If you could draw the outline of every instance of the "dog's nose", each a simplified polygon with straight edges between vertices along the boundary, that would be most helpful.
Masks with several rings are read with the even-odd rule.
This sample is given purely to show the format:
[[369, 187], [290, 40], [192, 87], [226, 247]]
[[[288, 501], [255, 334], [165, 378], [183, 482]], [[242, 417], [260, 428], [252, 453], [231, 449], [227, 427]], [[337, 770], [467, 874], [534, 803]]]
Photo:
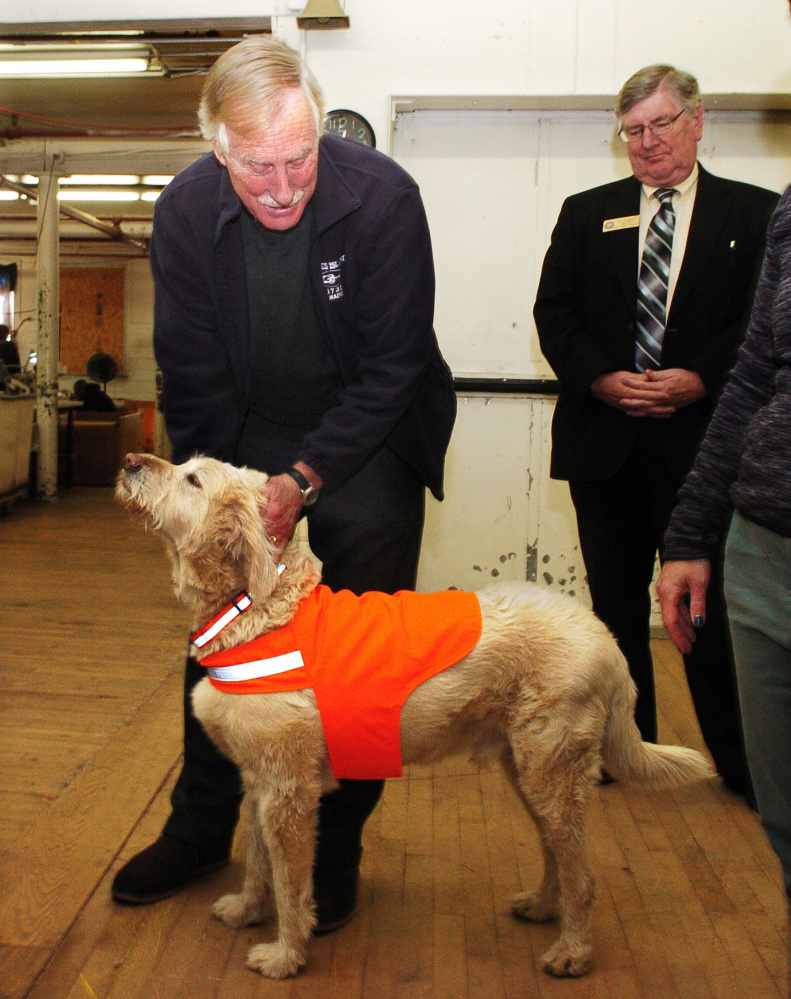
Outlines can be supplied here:
[[124, 471], [134, 472], [139, 470], [144, 464], [140, 455], [135, 453], [127, 453], [124, 460]]

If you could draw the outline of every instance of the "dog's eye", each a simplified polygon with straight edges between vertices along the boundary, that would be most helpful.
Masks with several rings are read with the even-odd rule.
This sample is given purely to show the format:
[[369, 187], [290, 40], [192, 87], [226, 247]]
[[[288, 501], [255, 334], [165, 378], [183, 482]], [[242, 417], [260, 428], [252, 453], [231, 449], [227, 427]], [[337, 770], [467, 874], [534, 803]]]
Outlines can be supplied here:
[[186, 477], [187, 482], [191, 485], [197, 488], [202, 488], [201, 483], [197, 476], [193, 473], [189, 473]]

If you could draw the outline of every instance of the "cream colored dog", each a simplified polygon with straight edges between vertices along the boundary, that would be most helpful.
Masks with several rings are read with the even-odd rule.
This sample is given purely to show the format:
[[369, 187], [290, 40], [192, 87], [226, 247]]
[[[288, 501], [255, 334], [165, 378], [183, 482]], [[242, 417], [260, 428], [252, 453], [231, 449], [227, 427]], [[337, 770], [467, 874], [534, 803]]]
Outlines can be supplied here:
[[[418, 686], [403, 706], [400, 724], [402, 762], [432, 762], [457, 752], [498, 757], [540, 832], [545, 865], [539, 890], [514, 896], [512, 914], [534, 922], [560, 918], [560, 937], [542, 958], [545, 971], [558, 976], [584, 975], [591, 965], [591, 907], [595, 882], [584, 851], [585, 810], [602, 764], [613, 777], [659, 790], [711, 777], [713, 771], [701, 755], [687, 748], [643, 744], [633, 719], [635, 692], [624, 658], [606, 627], [578, 602], [530, 584], [500, 584], [478, 592], [483, 624], [481, 638], [466, 658]], [[193, 693], [194, 712], [223, 753], [235, 761], [243, 774], [249, 820], [246, 871], [242, 893], [223, 896], [214, 905], [214, 914], [232, 928], [258, 923], [278, 915], [278, 939], [251, 947], [247, 966], [273, 979], [293, 975], [304, 963], [314, 921], [311, 885], [318, 797], [336, 786], [313, 690], [268, 694], [226, 694], [203, 679]], [[189, 608], [195, 630], [204, 626], [243, 589], [251, 596], [250, 610], [234, 619], [199, 655], [232, 647], [289, 624], [298, 603], [320, 583], [315, 561], [290, 545], [283, 556], [281, 574], [266, 529], [267, 475], [199, 457], [177, 467], [153, 456], [129, 454], [119, 478], [116, 497], [164, 537], [171, 560], [175, 595]]]

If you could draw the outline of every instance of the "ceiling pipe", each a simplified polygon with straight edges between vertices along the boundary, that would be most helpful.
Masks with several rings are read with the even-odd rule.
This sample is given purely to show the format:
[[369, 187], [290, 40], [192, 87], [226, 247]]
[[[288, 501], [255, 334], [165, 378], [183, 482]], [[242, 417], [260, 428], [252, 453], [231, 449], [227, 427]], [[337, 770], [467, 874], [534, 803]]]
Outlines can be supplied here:
[[[143, 252], [148, 253], [148, 245], [146, 241], [133, 238], [124, 233], [120, 226], [97, 218], [85, 212], [59, 202], [58, 205], [59, 213], [71, 219], [82, 223], [102, 233], [112, 239], [123, 241], [135, 246]], [[37, 203], [37, 194], [35, 189], [12, 181], [4, 175], [0, 175], [0, 185], [27, 196], [31, 202]]]
[[[0, 239], [22, 239], [35, 240], [37, 235], [37, 219], [25, 216], [0, 214]], [[115, 223], [125, 235], [140, 240], [147, 240], [151, 238], [152, 230], [152, 219], [127, 217], [116, 219]], [[87, 233], [84, 223], [64, 218], [60, 223], [60, 240], [78, 240], [95, 239], [99, 234]], [[107, 247], [118, 242], [107, 237], [100, 240], [102, 246]]]

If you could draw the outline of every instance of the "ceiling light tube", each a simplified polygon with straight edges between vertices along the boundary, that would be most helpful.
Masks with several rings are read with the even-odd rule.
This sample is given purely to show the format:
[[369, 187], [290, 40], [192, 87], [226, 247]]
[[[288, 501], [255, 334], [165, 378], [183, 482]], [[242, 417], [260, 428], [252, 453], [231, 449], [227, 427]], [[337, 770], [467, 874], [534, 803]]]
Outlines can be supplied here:
[[105, 191], [93, 190], [76, 189], [74, 190], [59, 190], [57, 196], [58, 201], [100, 201], [128, 202], [141, 200], [137, 192], [130, 191], [112, 190]]
[[151, 70], [149, 60], [142, 58], [97, 58], [95, 59], [0, 59], [0, 78], [28, 78], [117, 76], [122, 75], [133, 76], [148, 72], [161, 75], [161, 70]]
[[139, 175], [80, 175], [74, 174], [59, 178], [60, 185], [83, 185], [95, 187], [113, 185], [126, 186], [137, 185], [140, 181]]

